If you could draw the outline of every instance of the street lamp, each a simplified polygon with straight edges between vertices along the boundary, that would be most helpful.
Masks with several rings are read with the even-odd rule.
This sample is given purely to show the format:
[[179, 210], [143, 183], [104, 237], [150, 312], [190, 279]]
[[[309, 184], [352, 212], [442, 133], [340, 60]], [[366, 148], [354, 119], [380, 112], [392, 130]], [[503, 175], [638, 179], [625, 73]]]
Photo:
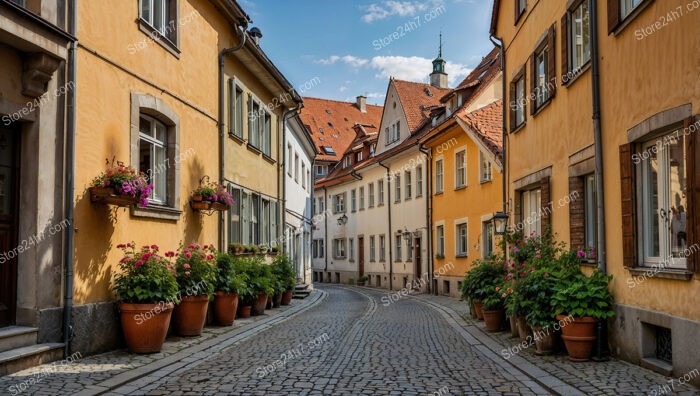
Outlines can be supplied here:
[[339, 218], [338, 219], [338, 225], [341, 226], [347, 223], [348, 217], [344, 214]]
[[507, 213], [503, 212], [498, 212], [494, 214], [492, 219], [494, 226], [494, 233], [497, 235], [504, 235], [506, 232], [508, 220], [509, 217]]

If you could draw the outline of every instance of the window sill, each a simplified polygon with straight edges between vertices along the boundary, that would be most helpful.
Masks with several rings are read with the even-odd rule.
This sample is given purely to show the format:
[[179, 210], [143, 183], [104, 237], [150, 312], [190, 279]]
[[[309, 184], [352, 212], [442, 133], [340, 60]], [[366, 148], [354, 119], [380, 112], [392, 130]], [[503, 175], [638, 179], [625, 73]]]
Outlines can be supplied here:
[[262, 157], [269, 163], [271, 164], [275, 164], [276, 162], [273, 158], [264, 153], [262, 153]]
[[[572, 78], [562, 83], [563, 86], [567, 88], [580, 78], [583, 75], [591, 68], [591, 61], [589, 60], [584, 66], [580, 68], [582, 70], [578, 73]], [[570, 73], [574, 70], [572, 70], [568, 72]]]
[[370, 259], [369, 262], [375, 262], [375, 260]]
[[490, 179], [483, 179], [485, 180], [480, 180], [480, 184], [483, 184], [481, 185], [492, 182], [494, 180]]
[[413, 199], [410, 197], [408, 197], [403, 200], [405, 201], [409, 201]]
[[360, 208], [359, 211], [363, 211], [366, 209], [364, 208]]
[[459, 254], [455, 255], [455, 258], [467, 258], [468, 256], [468, 254]]
[[380, 204], [378, 204], [377, 207], [382, 207], [385, 205], [382, 203]]
[[241, 137], [231, 132], [229, 132], [229, 138], [230, 138], [240, 144], [245, 144], [245, 140]]
[[595, 268], [596, 268], [598, 264], [596, 261], [590, 260], [583, 260], [580, 262], [580, 266]]
[[515, 128], [510, 131], [510, 133], [516, 133], [523, 129], [526, 125], [526, 123], [528, 122], [524, 121], [519, 125], [515, 127]]
[[157, 30], [144, 20], [139, 17], [136, 21], [138, 25], [140, 31], [149, 37], [153, 41], [157, 43], [176, 58], [179, 59], [180, 57], [180, 51], [176, 44], [169, 39], [165, 37]]
[[249, 150], [257, 154], [262, 154], [262, 151], [250, 143], [247, 143], [246, 145], [248, 149]]
[[435, 191], [434, 196], [443, 195], [444, 192], [442, 191], [438, 191], [440, 192], [436, 192]]
[[423, 195], [421, 194], [417, 194], [415, 197], [416, 199], [421, 198], [422, 198]]
[[658, 267], [636, 267], [632, 268], [627, 268], [631, 275], [649, 277], [668, 279], [688, 281], [693, 279], [693, 272], [683, 269], [671, 269], [667, 268], [663, 269], [659, 269]]
[[617, 36], [622, 33], [628, 25], [630, 25], [632, 21], [636, 19], [636, 17], [640, 15], [654, 0], [643, 0], [643, 2], [638, 5], [635, 9], [622, 20], [620, 22], [617, 27], [613, 30], [612, 35]]
[[553, 99], [553, 97], [549, 97], [545, 102], [540, 105], [532, 115], [533, 119], [535, 117], [541, 112], [549, 106]]
[[454, 191], [456, 191], [463, 190], [467, 188], [467, 185], [463, 185], [465, 186], [459, 186], [455, 188], [454, 187]]
[[148, 207], [142, 207], [136, 206], [132, 207], [131, 212], [132, 216], [137, 217], [151, 218], [155, 219], [173, 221], [179, 221], [182, 211], [171, 207], [159, 206], [151, 203]]

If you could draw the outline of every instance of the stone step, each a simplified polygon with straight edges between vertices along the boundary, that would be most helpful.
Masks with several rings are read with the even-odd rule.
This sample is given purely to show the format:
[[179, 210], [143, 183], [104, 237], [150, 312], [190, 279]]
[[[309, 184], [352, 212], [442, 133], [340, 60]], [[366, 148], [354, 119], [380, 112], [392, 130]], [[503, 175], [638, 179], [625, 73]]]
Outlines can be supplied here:
[[295, 291], [303, 291], [308, 289], [309, 287], [309, 285], [307, 284], [297, 284], [295, 287]]
[[37, 340], [38, 328], [21, 326], [0, 327], [0, 352], [8, 351], [13, 349], [36, 344]]
[[64, 343], [46, 343], [44, 344], [38, 344], [16, 348], [8, 351], [0, 352], [0, 377], [35, 366], [46, 363], [62, 359]]

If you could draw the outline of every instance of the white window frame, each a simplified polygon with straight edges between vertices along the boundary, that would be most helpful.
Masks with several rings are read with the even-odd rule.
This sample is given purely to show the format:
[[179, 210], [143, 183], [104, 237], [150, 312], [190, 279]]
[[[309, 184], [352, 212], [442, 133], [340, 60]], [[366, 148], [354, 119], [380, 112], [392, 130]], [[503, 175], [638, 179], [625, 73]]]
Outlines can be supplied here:
[[376, 243], [375, 236], [373, 235], [371, 236], [370, 237], [370, 248], [369, 261], [371, 262], [375, 262], [376, 256]]
[[378, 206], [380, 206], [384, 204], [384, 181], [381, 179], [377, 181], [378, 202]]
[[482, 220], [482, 259], [487, 257], [494, 252], [495, 242], [495, 237], [493, 219], [489, 218], [485, 221], [483, 217]]
[[536, 235], [542, 235], [542, 213], [541, 188], [536, 188], [534, 189], [526, 190], [521, 192], [521, 222], [523, 226], [523, 231], [525, 236]]
[[368, 208], [371, 208], [375, 206], [375, 202], [374, 187], [375, 189], [374, 183], [369, 183], [368, 186]]
[[524, 124], [525, 120], [526, 92], [525, 81], [525, 77], [526, 73], [523, 73], [518, 80], [515, 81], [515, 128], [517, 128]]
[[385, 235], [380, 235], [379, 238], [379, 261], [381, 262], [385, 262], [386, 260], [386, 239]]
[[437, 224], [436, 227], [436, 254], [444, 257], [445, 255], [445, 241], [444, 224]]
[[342, 193], [338, 194], [335, 194], [333, 198], [334, 209], [335, 213], [345, 213], [345, 194], [347, 193]]
[[408, 170], [404, 172], [405, 195], [405, 199], [411, 199], [412, 197], [412, 175], [410, 170]]
[[416, 167], [416, 197], [421, 197], [423, 194], [423, 186], [422, 188], [423, 181], [422, 166], [420, 165]]
[[444, 158], [437, 158], [435, 164], [435, 192], [440, 193], [444, 192]]
[[347, 254], [346, 247], [346, 239], [344, 238], [335, 238], [333, 241], [333, 257], [336, 259], [345, 259]]
[[493, 168], [491, 163], [489, 160], [488, 156], [483, 153], [484, 152], [479, 151], [480, 175], [480, 182], [483, 183], [492, 181], [493, 175], [492, 176]]
[[357, 204], [356, 191], [357, 190], [353, 189], [351, 191], [351, 212], [356, 212], [357, 208]]
[[[457, 150], [454, 155], [454, 159], [455, 173], [454, 183], [455, 189], [459, 189], [463, 188], [467, 186], [467, 167], [466, 163], [467, 159], [467, 155], [466, 148], [462, 148]], [[460, 162], [460, 157], [462, 158]]]
[[354, 238], [349, 238], [348, 241], [348, 259], [349, 261], [353, 261], [355, 260], [354, 249]]
[[[454, 229], [455, 235], [455, 253], [456, 257], [467, 257], [469, 250], [469, 244], [468, 221], [465, 219], [455, 220], [455, 225]], [[461, 232], [464, 231], [464, 233]]]
[[623, 20], [633, 12], [643, 1], [644, 0], [620, 0], [620, 20]]
[[401, 177], [400, 173], [398, 173], [394, 175], [394, 179], [395, 183], [394, 182], [395, 194], [395, 202], [401, 202]]
[[396, 247], [395, 254], [395, 260], [393, 261], [398, 261], [396, 262], [402, 261], [402, 247], [403, 245], [402, 240], [403, 238], [401, 234], [396, 234], [394, 237], [395, 249]]
[[[579, 70], [590, 61], [591, 57], [590, 16], [590, 5], [589, 0], [582, 0], [569, 14], [569, 21], [567, 34], [569, 45], [569, 67], [571, 71]], [[584, 41], [584, 19], [585, 14], [588, 13], [588, 46]]]
[[365, 209], [364, 190], [364, 186], [360, 187], [359, 187], [358, 191], [359, 199], [359, 210], [363, 210]]
[[[139, 124], [139, 153], [140, 149], [141, 141], [144, 141], [151, 146], [149, 172], [147, 170], [139, 169], [147, 175], [149, 181], [154, 187], [148, 201], [155, 204], [166, 205], [168, 202], [168, 192], [169, 166], [165, 167], [168, 156], [168, 127], [162, 122], [151, 116], [141, 113], [139, 116], [150, 123], [150, 132], [152, 136], [142, 132]], [[162, 157], [164, 162], [160, 164], [156, 164], [157, 158], [156, 151], [162, 151]], [[161, 127], [164, 134], [164, 140], [158, 139], [158, 128]], [[163, 188], [165, 196], [160, 197], [159, 188]]]

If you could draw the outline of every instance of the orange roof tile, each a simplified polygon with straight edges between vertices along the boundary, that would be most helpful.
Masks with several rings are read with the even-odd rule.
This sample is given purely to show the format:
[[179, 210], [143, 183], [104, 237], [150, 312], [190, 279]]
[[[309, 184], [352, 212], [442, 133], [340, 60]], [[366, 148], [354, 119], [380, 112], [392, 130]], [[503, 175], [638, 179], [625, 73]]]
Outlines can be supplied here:
[[456, 115], [467, 124], [471, 129], [475, 131], [485, 144], [496, 154], [500, 154], [502, 150], [503, 127], [502, 120], [503, 102], [499, 100], [469, 113], [462, 111]]
[[409, 129], [412, 134], [416, 132], [427, 120], [430, 120], [430, 111], [432, 107], [441, 105], [440, 98], [451, 91], [450, 89], [442, 89], [431, 86], [430, 84], [413, 82], [395, 79], [390, 82], [393, 83], [407, 119]]
[[[308, 128], [320, 154], [315, 159], [323, 161], [339, 161], [356, 136], [354, 128], [355, 124], [363, 124], [365, 130], [375, 132], [380, 125], [383, 107], [374, 105], [366, 105], [366, 112], [362, 113], [354, 102], [346, 102], [308, 97], [304, 97], [304, 106], [300, 113], [301, 119]], [[332, 149], [334, 154], [327, 153], [323, 147], [328, 147]]]

